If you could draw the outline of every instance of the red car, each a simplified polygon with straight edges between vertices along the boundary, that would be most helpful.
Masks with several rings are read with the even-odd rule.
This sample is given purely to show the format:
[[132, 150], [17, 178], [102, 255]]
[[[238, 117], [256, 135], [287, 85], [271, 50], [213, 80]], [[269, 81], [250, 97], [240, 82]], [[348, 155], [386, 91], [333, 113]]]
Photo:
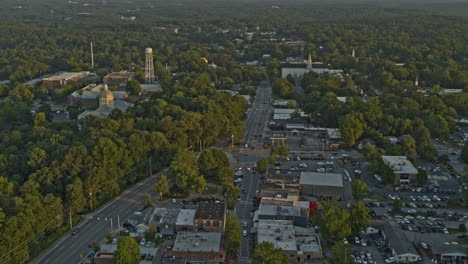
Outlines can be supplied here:
[[94, 248], [96, 244], [94, 243], [96, 242], [92, 242], [87, 246], [90, 248]]

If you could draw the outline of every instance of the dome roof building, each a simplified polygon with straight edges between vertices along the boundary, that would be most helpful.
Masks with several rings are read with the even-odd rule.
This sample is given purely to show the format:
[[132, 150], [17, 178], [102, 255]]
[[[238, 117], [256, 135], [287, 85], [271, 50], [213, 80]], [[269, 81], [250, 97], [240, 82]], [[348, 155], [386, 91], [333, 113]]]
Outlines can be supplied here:
[[111, 103], [114, 99], [114, 97], [112, 93], [108, 88], [107, 83], [106, 85], [105, 83], [104, 88], [100, 95], [99, 100], [99, 106]]

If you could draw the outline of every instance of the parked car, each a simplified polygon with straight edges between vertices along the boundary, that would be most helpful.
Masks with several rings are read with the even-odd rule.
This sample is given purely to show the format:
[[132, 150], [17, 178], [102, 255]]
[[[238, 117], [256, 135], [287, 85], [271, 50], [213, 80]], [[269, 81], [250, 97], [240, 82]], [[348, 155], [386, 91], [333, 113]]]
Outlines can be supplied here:
[[247, 235], [247, 230], [243, 230], [242, 236], [243, 235], [245, 238]]

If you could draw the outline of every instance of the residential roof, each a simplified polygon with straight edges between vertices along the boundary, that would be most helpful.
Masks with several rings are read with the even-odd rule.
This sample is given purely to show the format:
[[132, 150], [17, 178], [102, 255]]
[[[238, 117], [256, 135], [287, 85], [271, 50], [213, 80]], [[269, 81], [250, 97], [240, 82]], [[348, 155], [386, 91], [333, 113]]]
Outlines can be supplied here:
[[155, 208], [152, 215], [150, 219], [150, 223], [165, 224], [173, 224], [177, 221], [179, 213], [180, 213], [180, 209], [157, 208], [156, 208]]
[[179, 232], [176, 239], [174, 244], [173, 251], [182, 252], [221, 252], [221, 232]]
[[396, 230], [392, 225], [393, 225], [397, 224], [394, 222], [388, 222], [383, 225], [384, 232], [387, 239], [389, 243], [391, 248], [395, 251], [397, 255], [407, 254], [411, 254], [418, 255], [418, 254], [415, 249], [410, 243], [404, 236], [404, 235]]
[[406, 156], [382, 156], [383, 162], [391, 168], [394, 172], [395, 173], [412, 174], [416, 174], [419, 172], [418, 171], [412, 163], [408, 160]]
[[343, 177], [341, 174], [333, 173], [328, 173], [306, 172], [301, 172], [300, 177], [300, 181], [298, 182], [302, 185], [315, 185], [320, 186], [339, 187], [343, 187]]
[[194, 219], [203, 219], [220, 220], [224, 220], [225, 216], [225, 205], [224, 201], [219, 203], [198, 203], [197, 206]]
[[181, 209], [177, 217], [176, 224], [178, 226], [193, 226], [195, 213], [196, 210], [192, 209]]

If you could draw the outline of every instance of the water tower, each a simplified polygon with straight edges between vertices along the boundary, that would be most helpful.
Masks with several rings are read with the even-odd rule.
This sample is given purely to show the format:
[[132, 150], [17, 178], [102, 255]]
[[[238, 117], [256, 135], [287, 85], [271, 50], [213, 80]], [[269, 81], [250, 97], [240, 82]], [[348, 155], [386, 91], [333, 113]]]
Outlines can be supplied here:
[[145, 84], [153, 84], [155, 83], [155, 79], [153, 63], [153, 57], [152, 48], [146, 48], [145, 53], [146, 57], [145, 64]]

